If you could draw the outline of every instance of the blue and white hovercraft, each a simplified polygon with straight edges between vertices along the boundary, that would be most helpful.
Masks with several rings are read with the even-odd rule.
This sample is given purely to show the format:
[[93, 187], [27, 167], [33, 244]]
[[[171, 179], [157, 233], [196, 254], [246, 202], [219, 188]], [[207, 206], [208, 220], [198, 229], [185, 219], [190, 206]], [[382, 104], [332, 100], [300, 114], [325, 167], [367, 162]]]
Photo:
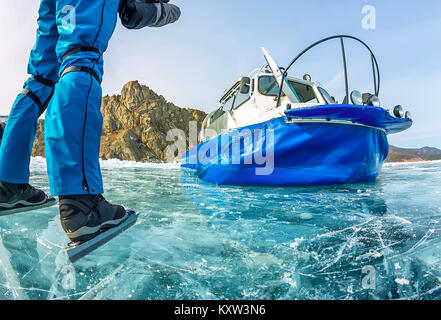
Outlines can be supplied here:
[[[371, 49], [362, 41], [352, 36], [338, 35], [318, 41], [300, 53], [285, 69], [279, 67], [264, 48], [266, 63], [248, 76], [239, 78], [224, 93], [220, 101], [221, 107], [208, 115], [203, 123], [199, 138], [199, 144], [186, 153], [182, 158], [181, 166], [192, 171], [202, 180], [220, 185], [263, 186], [320, 186], [371, 181], [378, 177], [389, 151], [387, 135], [401, 132], [411, 127], [413, 123], [409, 112], [404, 112], [400, 105], [388, 110], [382, 107], [378, 98], [380, 87], [380, 75], [377, 61]], [[288, 76], [288, 72], [295, 62], [313, 47], [330, 40], [340, 40], [344, 64], [346, 96], [342, 105], [338, 103], [320, 84], [311, 81], [311, 77], [306, 74], [302, 80]], [[374, 87], [374, 93], [349, 92], [344, 39], [351, 39], [359, 42], [369, 50], [372, 60]]]

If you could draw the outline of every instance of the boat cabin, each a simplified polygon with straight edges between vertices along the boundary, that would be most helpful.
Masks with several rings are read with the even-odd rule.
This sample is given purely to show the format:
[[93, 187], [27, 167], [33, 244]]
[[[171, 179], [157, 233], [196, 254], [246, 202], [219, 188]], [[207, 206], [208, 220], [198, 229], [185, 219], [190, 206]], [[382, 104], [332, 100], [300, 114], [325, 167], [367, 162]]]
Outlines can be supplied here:
[[278, 117], [284, 116], [284, 112], [289, 109], [321, 105], [332, 104], [336, 103], [335, 99], [322, 87], [318, 83], [311, 81], [310, 75], [305, 75], [303, 79], [288, 77], [285, 79], [280, 101], [279, 100], [280, 85], [276, 75], [272, 71], [267, 63], [262, 68], [254, 70], [250, 75], [239, 78], [230, 85], [224, 92], [220, 100], [220, 107], [216, 110], [208, 115], [204, 121], [200, 136], [200, 142], [208, 140], [222, 133], [238, 128], [266, 121]]

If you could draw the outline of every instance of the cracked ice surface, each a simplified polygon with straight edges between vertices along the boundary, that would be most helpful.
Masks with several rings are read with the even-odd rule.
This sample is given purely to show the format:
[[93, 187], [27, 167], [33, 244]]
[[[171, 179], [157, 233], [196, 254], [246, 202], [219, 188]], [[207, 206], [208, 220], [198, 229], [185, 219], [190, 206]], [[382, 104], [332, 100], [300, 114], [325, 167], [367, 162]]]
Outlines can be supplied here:
[[[102, 165], [107, 199], [136, 210], [141, 214], [138, 224], [106, 245], [74, 265], [68, 264], [61, 249], [69, 242], [60, 227], [57, 207], [0, 218], [0, 299], [441, 299], [441, 162], [386, 165], [378, 181], [363, 184], [307, 188], [265, 188], [219, 187], [201, 182], [187, 173], [182, 173], [177, 165], [140, 164], [131, 162], [105, 161]], [[33, 158], [31, 182], [49, 191], [44, 159]]]

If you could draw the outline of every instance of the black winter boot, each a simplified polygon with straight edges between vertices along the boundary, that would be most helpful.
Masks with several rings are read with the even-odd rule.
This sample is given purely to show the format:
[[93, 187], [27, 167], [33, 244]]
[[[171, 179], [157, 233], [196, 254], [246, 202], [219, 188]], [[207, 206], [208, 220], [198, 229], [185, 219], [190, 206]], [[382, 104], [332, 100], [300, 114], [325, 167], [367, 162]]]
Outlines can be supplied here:
[[8, 210], [17, 208], [37, 206], [44, 204], [48, 200], [48, 196], [43, 191], [39, 190], [28, 184], [15, 184], [3, 182], [0, 181], [0, 210]]
[[73, 243], [76, 244], [91, 240], [102, 232], [120, 224], [128, 218], [128, 214], [123, 206], [113, 205], [106, 201], [102, 195], [77, 195], [75, 196], [63, 196], [59, 198], [59, 205], [61, 224], [64, 230]]

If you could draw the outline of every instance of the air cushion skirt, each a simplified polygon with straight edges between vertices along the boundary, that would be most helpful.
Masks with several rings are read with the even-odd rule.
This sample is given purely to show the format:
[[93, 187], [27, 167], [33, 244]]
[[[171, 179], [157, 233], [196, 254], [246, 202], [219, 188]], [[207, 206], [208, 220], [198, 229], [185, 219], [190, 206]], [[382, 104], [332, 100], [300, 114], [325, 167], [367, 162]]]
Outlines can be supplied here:
[[205, 142], [185, 154], [182, 159], [182, 167], [191, 170], [202, 180], [220, 185], [289, 186], [328, 185], [369, 181], [374, 180], [378, 177], [389, 151], [387, 133], [391, 131], [396, 132], [407, 129], [413, 122], [407, 119], [397, 119], [391, 116], [383, 108], [338, 105], [288, 110], [284, 116], [254, 125], [240, 128]]

